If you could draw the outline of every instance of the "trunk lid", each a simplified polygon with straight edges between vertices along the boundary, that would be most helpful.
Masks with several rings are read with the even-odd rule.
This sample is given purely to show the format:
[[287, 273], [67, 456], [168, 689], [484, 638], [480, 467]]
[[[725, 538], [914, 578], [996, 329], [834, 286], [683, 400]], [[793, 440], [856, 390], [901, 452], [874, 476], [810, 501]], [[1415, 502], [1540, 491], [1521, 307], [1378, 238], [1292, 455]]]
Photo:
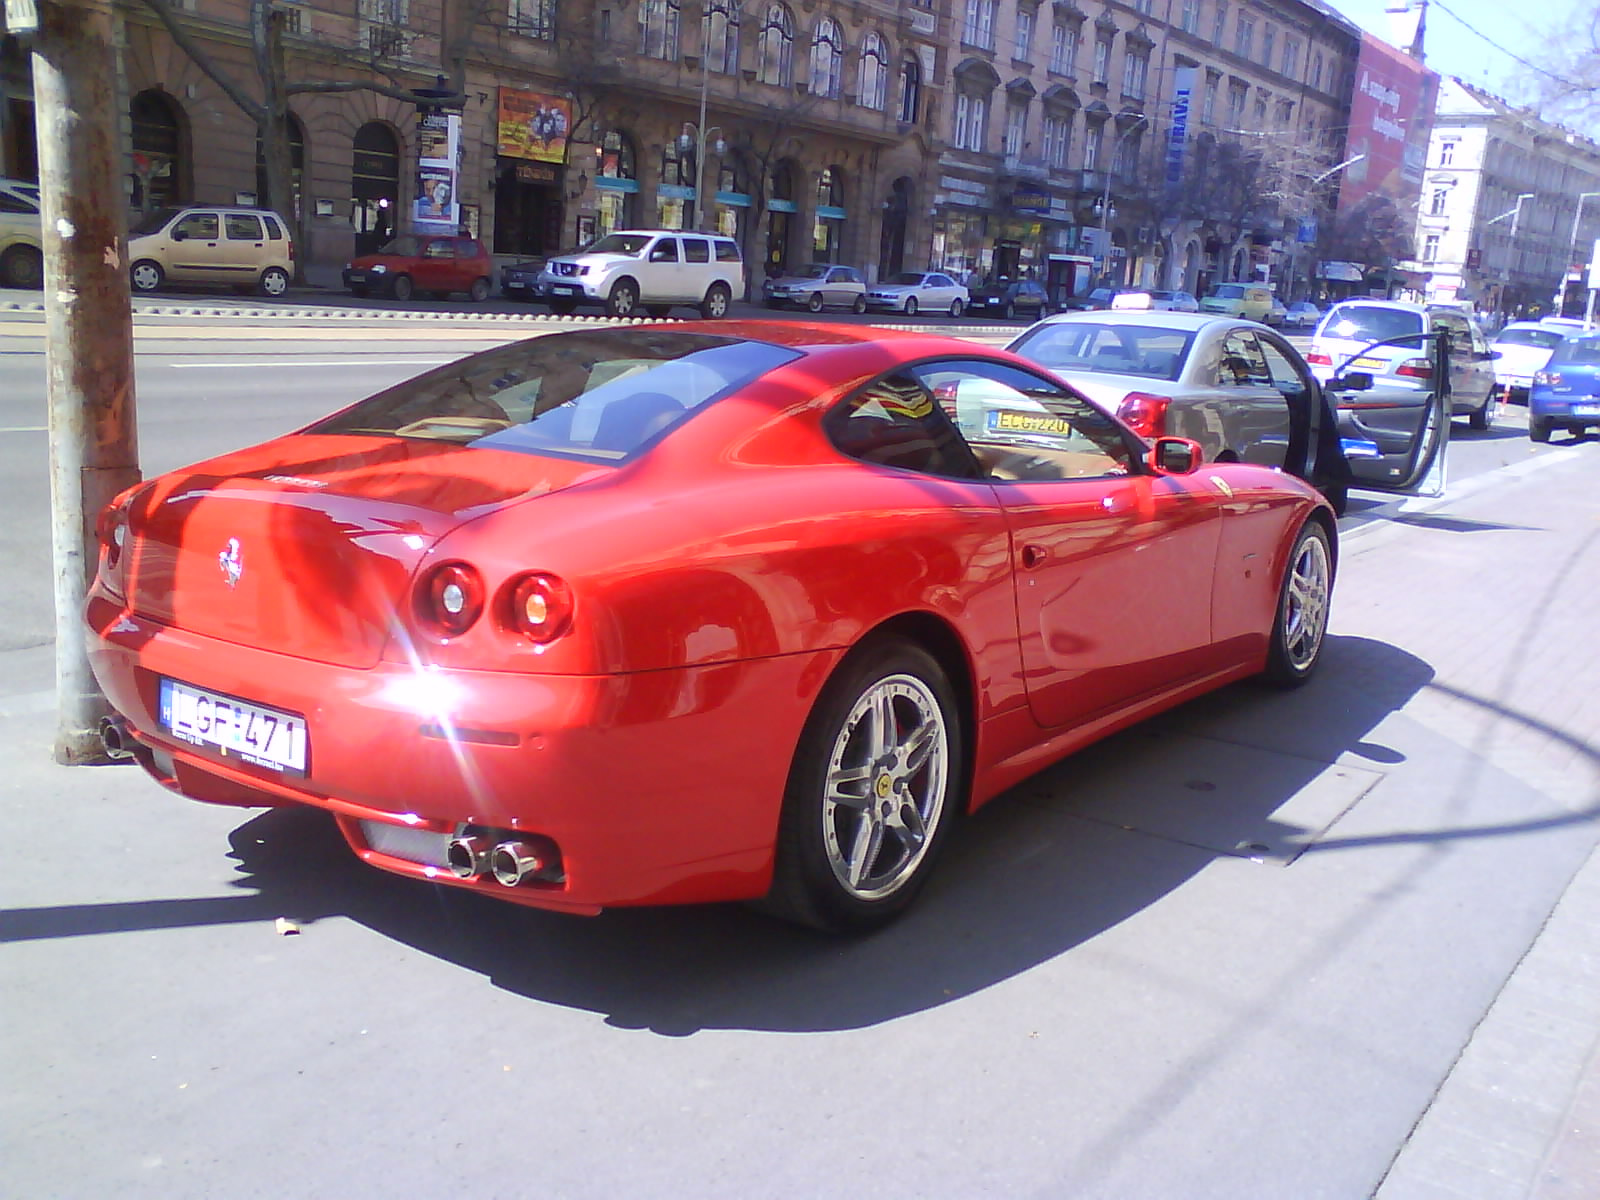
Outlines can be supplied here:
[[611, 472], [612, 468], [489, 449], [473, 449], [432, 441], [340, 435], [294, 435], [159, 477], [138, 494], [129, 514], [129, 550], [123, 555], [124, 593], [133, 610], [158, 621], [225, 641], [347, 667], [369, 667], [378, 660], [395, 625], [410, 626], [411, 579], [428, 549], [453, 528], [498, 509]]

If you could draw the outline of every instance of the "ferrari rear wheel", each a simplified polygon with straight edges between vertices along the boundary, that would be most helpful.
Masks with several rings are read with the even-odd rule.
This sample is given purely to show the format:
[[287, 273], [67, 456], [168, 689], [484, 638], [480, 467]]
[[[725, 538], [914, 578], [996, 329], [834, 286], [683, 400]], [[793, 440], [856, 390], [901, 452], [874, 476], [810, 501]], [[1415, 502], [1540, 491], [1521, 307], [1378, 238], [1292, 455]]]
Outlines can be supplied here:
[[1298, 686], [1310, 678], [1319, 663], [1328, 620], [1333, 578], [1332, 558], [1329, 535], [1321, 523], [1314, 520], [1303, 526], [1291, 555], [1282, 584], [1264, 677], [1270, 682], [1285, 686]]
[[863, 648], [846, 661], [824, 689], [802, 735], [791, 770], [780, 825], [773, 884], [765, 906], [781, 917], [830, 931], [859, 933], [877, 928], [902, 913], [922, 887], [950, 827], [963, 807], [966, 791], [963, 740], [954, 692], [941, 666], [920, 646], [896, 639]]

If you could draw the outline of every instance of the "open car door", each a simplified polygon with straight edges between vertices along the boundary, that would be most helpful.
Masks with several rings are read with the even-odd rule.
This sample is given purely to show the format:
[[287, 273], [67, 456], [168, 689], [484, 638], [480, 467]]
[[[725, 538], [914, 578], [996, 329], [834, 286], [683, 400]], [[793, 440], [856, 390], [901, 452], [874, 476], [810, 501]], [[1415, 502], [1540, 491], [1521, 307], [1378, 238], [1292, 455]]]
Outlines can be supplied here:
[[[1340, 487], [1429, 496], [1443, 494], [1451, 409], [1448, 331], [1411, 333], [1369, 344], [1336, 368], [1336, 374], [1322, 387], [1323, 403], [1316, 446], [1316, 473], [1329, 493]], [[1426, 348], [1431, 365], [1431, 387], [1406, 388], [1376, 384], [1372, 375], [1361, 370], [1363, 356], [1382, 346], [1415, 346]]]

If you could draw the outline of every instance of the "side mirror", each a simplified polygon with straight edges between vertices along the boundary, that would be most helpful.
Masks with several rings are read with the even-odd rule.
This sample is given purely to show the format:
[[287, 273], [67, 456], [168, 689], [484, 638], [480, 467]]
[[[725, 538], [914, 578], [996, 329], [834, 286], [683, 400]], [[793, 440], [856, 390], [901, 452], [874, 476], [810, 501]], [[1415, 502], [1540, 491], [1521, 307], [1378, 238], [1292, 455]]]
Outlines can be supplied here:
[[1198, 443], [1186, 438], [1164, 436], [1156, 439], [1152, 445], [1147, 462], [1151, 468], [1161, 474], [1188, 474], [1196, 470], [1203, 462], [1203, 449]]
[[1361, 391], [1370, 390], [1374, 384], [1373, 376], [1367, 372], [1350, 372], [1350, 373], [1332, 378], [1324, 387], [1329, 391]]

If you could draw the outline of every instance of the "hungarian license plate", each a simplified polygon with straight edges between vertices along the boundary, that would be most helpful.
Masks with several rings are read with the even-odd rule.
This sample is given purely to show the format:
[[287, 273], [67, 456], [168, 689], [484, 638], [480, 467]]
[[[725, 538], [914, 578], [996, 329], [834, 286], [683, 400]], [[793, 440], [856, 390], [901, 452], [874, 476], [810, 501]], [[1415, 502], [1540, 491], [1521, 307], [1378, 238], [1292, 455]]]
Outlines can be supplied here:
[[162, 727], [181, 740], [200, 747], [215, 749], [223, 756], [235, 755], [243, 761], [296, 776], [305, 775], [308, 750], [308, 737], [304, 717], [164, 678], [160, 682], [159, 720]]
[[560, 283], [554, 283], [550, 285], [550, 291], [568, 294], [573, 294], [580, 291], [579, 285]]
[[1386, 365], [1385, 359], [1376, 357], [1365, 356], [1356, 358], [1350, 366], [1355, 369], [1366, 370], [1373, 370], [1380, 369]]
[[1583, 417], [1600, 417], [1600, 404], [1575, 404], [1571, 406], [1571, 415]]
[[355, 284], [365, 283], [367, 278], [365, 272], [353, 271], [348, 274], [348, 283]]
[[505, 279], [504, 286], [509, 289], [522, 290], [528, 286], [526, 282], [522, 280], [512, 279]]

